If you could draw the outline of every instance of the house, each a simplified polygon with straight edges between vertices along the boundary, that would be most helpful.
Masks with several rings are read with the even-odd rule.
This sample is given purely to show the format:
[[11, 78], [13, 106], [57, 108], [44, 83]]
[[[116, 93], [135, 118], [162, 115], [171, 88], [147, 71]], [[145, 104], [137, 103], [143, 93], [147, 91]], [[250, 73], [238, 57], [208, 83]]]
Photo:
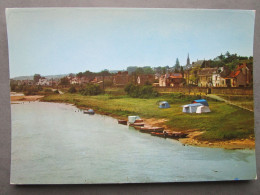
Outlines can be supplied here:
[[225, 79], [226, 79], [226, 86], [229, 87], [244, 87], [249, 86], [252, 82], [252, 68], [251, 66], [246, 64], [247, 63], [243, 63], [243, 64], [238, 65], [236, 69], [229, 74]]
[[198, 85], [201, 87], [212, 87], [212, 77], [213, 73], [217, 71], [219, 69], [217, 68], [202, 68], [202, 69], [198, 71], [198, 76], [199, 80], [198, 83], [199, 81]]
[[184, 82], [184, 79], [181, 73], [174, 73], [170, 75], [166, 80], [166, 86], [171, 87], [175, 87], [182, 86]]
[[113, 84], [116, 86], [123, 86], [127, 84], [131, 81], [130, 76], [129, 76], [127, 71], [123, 72], [119, 71], [114, 77], [113, 80]]
[[197, 60], [196, 62], [192, 62], [192, 65], [190, 66], [195, 67], [201, 67], [205, 62], [205, 60]]
[[56, 86], [58, 83], [58, 81], [53, 79], [49, 80], [49, 85], [52, 86]]
[[16, 84], [21, 85], [33, 85], [34, 83], [34, 81], [32, 80], [18, 80], [18, 83]]
[[70, 84], [79, 84], [80, 82], [80, 78], [76, 77], [74, 77], [70, 79]]
[[229, 74], [230, 74], [230, 70], [228, 68], [224, 67], [219, 67], [218, 69], [213, 72], [212, 77], [212, 83], [213, 87], [226, 87], [226, 81], [225, 77]]
[[92, 77], [83, 76], [79, 78], [79, 84], [81, 85], [85, 84], [90, 83], [91, 80], [93, 80], [93, 77]]
[[137, 78], [137, 84], [140, 85], [144, 85], [149, 83], [150, 84], [151, 84], [155, 82], [155, 76], [153, 75], [139, 75]]
[[166, 80], [168, 76], [167, 74], [163, 74], [165, 75], [161, 75], [159, 78], [159, 86], [162, 87], [166, 87]]
[[38, 82], [37, 81], [36, 85], [45, 86], [49, 86], [50, 84], [49, 80], [47, 78], [43, 77], [41, 78], [40, 78]]

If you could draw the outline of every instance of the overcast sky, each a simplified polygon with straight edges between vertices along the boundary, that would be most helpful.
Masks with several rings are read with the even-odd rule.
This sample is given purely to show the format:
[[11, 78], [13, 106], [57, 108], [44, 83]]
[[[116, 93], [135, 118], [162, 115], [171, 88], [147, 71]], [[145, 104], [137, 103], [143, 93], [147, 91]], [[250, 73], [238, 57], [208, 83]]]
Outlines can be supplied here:
[[114, 70], [125, 69], [129, 66], [174, 66], [177, 57], [182, 65], [186, 65], [188, 52], [192, 61], [199, 59], [211, 59], [222, 53], [228, 52], [244, 56], [253, 56], [254, 11], [228, 10], [171, 9], [140, 9], [84, 8], [22, 8], [20, 9], [7, 9], [7, 21], [10, 71], [10, 77], [33, 75], [37, 73], [44, 75], [75, 73], [88, 70], [96, 72], [105, 69]]

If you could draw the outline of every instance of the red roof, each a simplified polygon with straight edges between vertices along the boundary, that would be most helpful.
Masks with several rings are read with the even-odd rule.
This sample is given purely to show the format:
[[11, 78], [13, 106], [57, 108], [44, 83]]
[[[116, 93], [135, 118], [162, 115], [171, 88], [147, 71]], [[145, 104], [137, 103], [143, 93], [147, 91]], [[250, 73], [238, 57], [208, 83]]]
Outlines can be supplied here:
[[181, 73], [174, 73], [173, 75], [169, 76], [169, 78], [183, 78]]
[[226, 77], [228, 78], [233, 78], [237, 77], [240, 73], [242, 68], [245, 68], [246, 67], [246, 63], [241, 64], [243, 65], [238, 65], [236, 69], [237, 70], [235, 70], [230, 73], [231, 74]]

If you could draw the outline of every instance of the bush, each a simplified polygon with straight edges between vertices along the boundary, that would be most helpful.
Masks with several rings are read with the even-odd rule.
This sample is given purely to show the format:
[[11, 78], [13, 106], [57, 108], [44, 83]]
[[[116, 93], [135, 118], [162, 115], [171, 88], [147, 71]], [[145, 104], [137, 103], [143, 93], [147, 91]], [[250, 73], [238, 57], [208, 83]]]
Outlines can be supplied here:
[[158, 96], [158, 92], [153, 90], [153, 87], [151, 85], [147, 85], [141, 86], [135, 85], [131, 83], [127, 85], [126, 84], [125, 91], [129, 96], [136, 98], [144, 98], [144, 99], [156, 97]]
[[39, 91], [37, 87], [31, 86], [24, 86], [23, 89], [23, 93], [26, 95], [36, 95]]
[[76, 86], [71, 86], [68, 91], [70, 93], [76, 93], [77, 91], [75, 87]]
[[83, 95], [98, 95], [103, 93], [103, 91], [100, 87], [99, 85], [95, 84], [87, 84], [85, 88], [80, 89], [80, 90], [79, 92]]
[[52, 92], [52, 90], [47, 88], [48, 89], [46, 89], [43, 91], [49, 93]]

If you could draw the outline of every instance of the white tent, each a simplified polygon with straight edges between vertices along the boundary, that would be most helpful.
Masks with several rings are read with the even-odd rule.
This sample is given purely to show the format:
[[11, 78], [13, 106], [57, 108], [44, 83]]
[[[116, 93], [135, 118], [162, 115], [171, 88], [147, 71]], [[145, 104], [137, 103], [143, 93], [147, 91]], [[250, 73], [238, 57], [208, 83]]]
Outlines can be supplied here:
[[203, 104], [199, 103], [192, 103], [194, 104], [190, 104], [182, 106], [183, 108], [183, 112], [188, 113], [205, 113], [210, 112], [210, 110], [208, 106], [204, 106]]
[[211, 112], [208, 106], [201, 106], [197, 107], [196, 113], [204, 113]]

